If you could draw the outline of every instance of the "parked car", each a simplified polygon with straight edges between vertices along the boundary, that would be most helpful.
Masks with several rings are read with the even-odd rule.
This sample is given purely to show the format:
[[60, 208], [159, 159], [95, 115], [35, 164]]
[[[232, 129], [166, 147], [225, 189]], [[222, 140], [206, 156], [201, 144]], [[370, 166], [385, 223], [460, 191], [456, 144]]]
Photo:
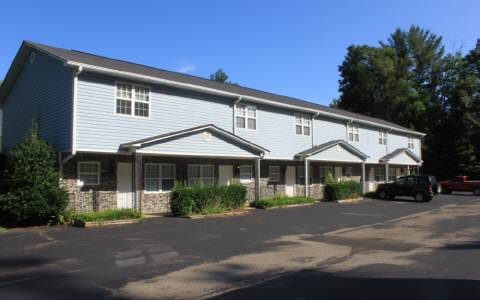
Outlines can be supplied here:
[[438, 184], [434, 176], [421, 175], [417, 176], [410, 175], [408, 176], [404, 176], [397, 178], [394, 182], [381, 184], [377, 188], [377, 197], [381, 199], [392, 199], [398, 196], [404, 196], [413, 197], [417, 202], [421, 202], [430, 201], [434, 195], [438, 193]]
[[480, 181], [476, 180], [469, 180], [469, 176], [457, 176], [450, 180], [440, 182], [441, 190], [442, 193], [449, 194], [453, 191], [469, 192], [473, 192], [474, 196], [480, 196]]

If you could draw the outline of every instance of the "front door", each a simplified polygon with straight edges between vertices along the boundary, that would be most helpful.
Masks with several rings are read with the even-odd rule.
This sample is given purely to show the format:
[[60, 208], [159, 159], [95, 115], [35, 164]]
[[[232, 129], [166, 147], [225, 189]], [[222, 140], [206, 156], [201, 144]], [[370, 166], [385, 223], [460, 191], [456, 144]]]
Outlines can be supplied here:
[[218, 184], [221, 186], [227, 186], [231, 184], [232, 184], [233, 172], [233, 165], [219, 165], [218, 176]]
[[287, 166], [286, 171], [286, 175], [285, 190], [285, 194], [290, 197], [295, 196], [295, 166]]
[[117, 208], [132, 208], [132, 193], [132, 163], [117, 163]]

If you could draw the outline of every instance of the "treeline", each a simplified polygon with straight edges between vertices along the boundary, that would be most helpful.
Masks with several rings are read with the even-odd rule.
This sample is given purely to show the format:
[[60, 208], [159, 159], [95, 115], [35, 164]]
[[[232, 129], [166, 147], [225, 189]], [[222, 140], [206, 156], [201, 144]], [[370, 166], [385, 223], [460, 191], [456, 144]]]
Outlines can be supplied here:
[[363, 114], [381, 118], [427, 134], [423, 141], [423, 154], [424, 164], [421, 172], [433, 174], [440, 178], [445, 178], [460, 174], [468, 175], [480, 178], [480, 39], [476, 42], [476, 47], [466, 52], [459, 51], [447, 53], [442, 42], [442, 37], [413, 25], [408, 31], [398, 29], [385, 41], [381, 42], [375, 47], [361, 45], [348, 47], [344, 62], [339, 66], [341, 77], [339, 84], [340, 98], [333, 101], [332, 106]]

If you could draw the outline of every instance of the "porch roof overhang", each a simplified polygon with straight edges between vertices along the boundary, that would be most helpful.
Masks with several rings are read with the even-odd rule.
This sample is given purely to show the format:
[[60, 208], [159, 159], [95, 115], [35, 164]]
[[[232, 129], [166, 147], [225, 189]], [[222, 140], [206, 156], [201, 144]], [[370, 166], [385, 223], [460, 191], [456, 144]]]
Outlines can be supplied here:
[[120, 149], [133, 151], [139, 153], [161, 155], [196, 156], [201, 156], [231, 158], [263, 157], [269, 150], [227, 131], [220, 128], [212, 124], [208, 124], [171, 132], [125, 143], [120, 145]]
[[386, 155], [378, 160], [382, 163], [396, 164], [403, 165], [420, 165], [423, 163], [422, 159], [410, 150], [411, 149], [405, 148], [399, 148]]
[[[322, 161], [343, 162], [364, 162], [369, 156], [365, 154], [350, 144], [343, 140], [334, 140], [318, 145], [303, 151], [295, 155], [295, 158], [300, 159], [305, 159]], [[348, 152], [347, 155], [328, 153], [326, 152], [334, 147], [338, 147], [337, 150], [344, 149]], [[325, 153], [324, 157], [322, 157], [321, 153]]]

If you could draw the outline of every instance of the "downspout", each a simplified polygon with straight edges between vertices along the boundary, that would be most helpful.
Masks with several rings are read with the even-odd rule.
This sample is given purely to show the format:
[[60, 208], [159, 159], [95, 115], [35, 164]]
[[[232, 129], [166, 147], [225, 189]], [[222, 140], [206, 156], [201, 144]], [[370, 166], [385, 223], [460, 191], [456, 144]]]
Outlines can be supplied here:
[[308, 157], [305, 157], [304, 162], [304, 169], [305, 175], [304, 173], [305, 179], [305, 197], [309, 197], [309, 162]]
[[237, 100], [234, 101], [233, 108], [233, 134], [236, 135], [236, 109], [237, 105], [242, 99], [242, 98], [240, 95]]
[[319, 112], [315, 113], [312, 117], [311, 127], [312, 141], [312, 146], [313, 148], [315, 144], [314, 141], [315, 143], [314, 136], [314, 131], [315, 133], [314, 128], [315, 124], [314, 122], [315, 118], [319, 116]]
[[63, 159], [61, 159], [61, 154], [59, 154], [61, 161], [59, 167], [60, 177], [63, 178], [63, 168], [64, 164], [68, 162], [72, 158], [76, 155], [76, 132], [77, 110], [77, 94], [78, 80], [78, 76], [83, 70], [83, 66], [73, 67], [72, 88], [72, 126], [71, 137], [72, 141], [71, 154]]

